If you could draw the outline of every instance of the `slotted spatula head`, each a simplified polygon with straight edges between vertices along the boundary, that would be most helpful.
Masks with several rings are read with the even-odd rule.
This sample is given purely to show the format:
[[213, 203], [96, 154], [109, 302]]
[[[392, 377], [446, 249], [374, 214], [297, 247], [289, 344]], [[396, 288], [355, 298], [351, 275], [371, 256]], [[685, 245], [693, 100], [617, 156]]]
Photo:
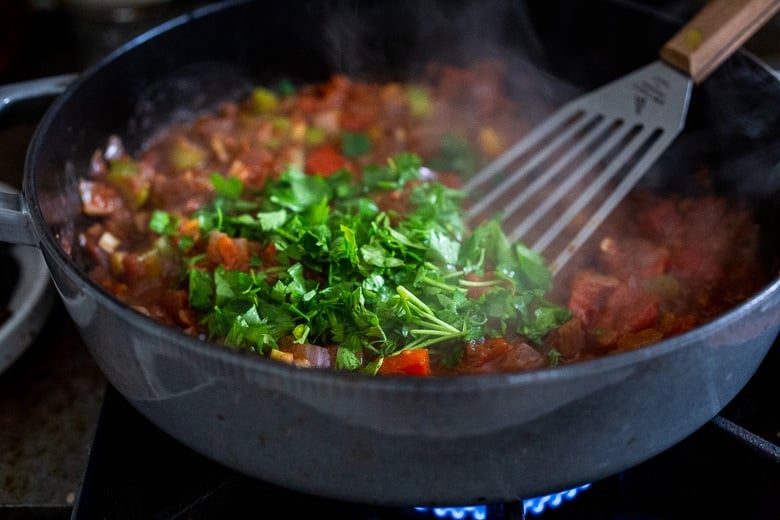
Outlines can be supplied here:
[[[704, 79], [780, 8], [780, 0], [712, 0], [661, 49], [661, 59], [568, 103], [466, 183], [463, 189], [476, 195], [468, 214], [472, 221], [499, 211], [511, 240], [522, 239], [533, 249], [552, 258], [550, 269], [556, 274], [684, 128], [693, 85]], [[574, 230], [569, 236], [562, 232]]]

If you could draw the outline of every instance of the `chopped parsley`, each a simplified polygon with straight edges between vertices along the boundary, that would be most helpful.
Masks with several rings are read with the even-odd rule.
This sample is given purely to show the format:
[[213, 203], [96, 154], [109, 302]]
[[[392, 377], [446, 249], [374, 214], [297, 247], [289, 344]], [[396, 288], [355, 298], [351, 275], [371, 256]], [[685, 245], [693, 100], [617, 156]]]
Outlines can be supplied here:
[[[236, 180], [214, 175], [215, 201], [195, 213], [204, 241], [213, 231], [256, 243], [262, 251], [273, 250], [273, 256], [253, 256], [248, 273], [219, 266], [212, 270], [203, 267], [201, 256], [182, 254], [190, 306], [197, 311], [210, 337], [233, 347], [267, 355], [284, 338], [324, 346], [337, 346], [336, 368], [374, 373], [380, 359], [405, 350], [426, 348], [445, 363], [455, 364], [462, 354], [465, 341], [520, 335], [533, 342], [541, 342], [545, 335], [571, 317], [568, 310], [544, 298], [553, 280], [541, 257], [520, 243], [510, 243], [497, 221], [489, 220], [470, 230], [464, 220], [462, 208], [463, 192], [420, 177], [421, 161], [416, 155], [405, 153], [391, 158], [386, 165], [368, 166], [356, 181], [345, 169], [327, 177], [307, 175], [291, 166], [257, 193], [247, 193]], [[158, 233], [170, 235], [175, 217], [155, 211], [151, 227]], [[401, 209], [383, 209], [382, 196], [399, 195], [406, 205]], [[353, 142], [356, 154], [364, 144]]]

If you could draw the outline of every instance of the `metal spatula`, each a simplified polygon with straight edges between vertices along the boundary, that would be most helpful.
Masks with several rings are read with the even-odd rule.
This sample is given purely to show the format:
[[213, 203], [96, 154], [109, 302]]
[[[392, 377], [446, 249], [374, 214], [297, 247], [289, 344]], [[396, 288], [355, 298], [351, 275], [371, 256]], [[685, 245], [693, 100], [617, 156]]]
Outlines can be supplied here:
[[[467, 215], [473, 220], [499, 210], [511, 240], [521, 239], [533, 249], [552, 258], [554, 246], [559, 253], [549, 265], [553, 273], [557, 273], [683, 129], [693, 86], [701, 82], [780, 9], [780, 0], [712, 0], [660, 50], [660, 59], [632, 73], [568, 103], [466, 183], [463, 189], [475, 199]], [[564, 230], [572, 230], [573, 238], [562, 239]]]

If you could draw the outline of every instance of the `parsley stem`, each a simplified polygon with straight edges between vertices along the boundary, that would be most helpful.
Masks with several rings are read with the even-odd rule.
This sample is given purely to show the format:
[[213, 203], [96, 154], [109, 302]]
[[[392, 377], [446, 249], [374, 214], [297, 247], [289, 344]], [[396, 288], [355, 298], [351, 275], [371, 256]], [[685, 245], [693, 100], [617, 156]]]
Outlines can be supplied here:
[[460, 280], [459, 279], [459, 283], [464, 286], [470, 287], [474, 287], [495, 286], [504, 283], [504, 281], [496, 279], [488, 280], [473, 281], [464, 279]]
[[408, 332], [415, 334], [431, 336], [445, 336], [452, 337], [461, 335], [457, 329], [450, 330], [444, 331], [446, 330], [422, 329], [413, 329]]
[[449, 293], [453, 293], [459, 289], [455, 286], [438, 281], [426, 276], [421, 278], [421, 281], [431, 286], [439, 288], [448, 292]]
[[402, 302], [407, 313], [414, 322], [422, 325], [426, 325], [433, 328], [424, 330], [416, 329], [412, 331], [420, 334], [435, 335], [451, 335], [456, 336], [461, 335], [461, 331], [450, 324], [438, 318], [428, 306], [416, 296], [403, 286], [399, 285], [397, 291], [401, 297]]

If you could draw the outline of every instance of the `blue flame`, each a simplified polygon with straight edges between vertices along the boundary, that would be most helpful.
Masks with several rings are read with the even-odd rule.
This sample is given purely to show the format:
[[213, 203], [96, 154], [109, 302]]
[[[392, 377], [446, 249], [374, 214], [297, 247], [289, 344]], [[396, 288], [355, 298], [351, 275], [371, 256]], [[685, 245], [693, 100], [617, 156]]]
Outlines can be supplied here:
[[444, 519], [463, 520], [469, 518], [475, 520], [485, 520], [487, 516], [486, 506], [468, 506], [466, 507], [440, 507], [434, 508], [416, 507], [415, 510], [423, 512], [432, 511], [437, 518]]
[[[589, 488], [592, 484], [587, 484], [565, 491], [544, 496], [523, 500], [525, 512], [536, 515], [540, 514], [549, 508], [557, 508], [565, 501], [573, 498], [579, 493]], [[487, 517], [487, 506], [483, 505], [476, 506], [454, 507], [439, 507], [433, 508], [419, 507], [415, 507], [415, 511], [426, 512], [432, 512], [436, 518], [442, 519], [463, 520], [485, 520]]]

